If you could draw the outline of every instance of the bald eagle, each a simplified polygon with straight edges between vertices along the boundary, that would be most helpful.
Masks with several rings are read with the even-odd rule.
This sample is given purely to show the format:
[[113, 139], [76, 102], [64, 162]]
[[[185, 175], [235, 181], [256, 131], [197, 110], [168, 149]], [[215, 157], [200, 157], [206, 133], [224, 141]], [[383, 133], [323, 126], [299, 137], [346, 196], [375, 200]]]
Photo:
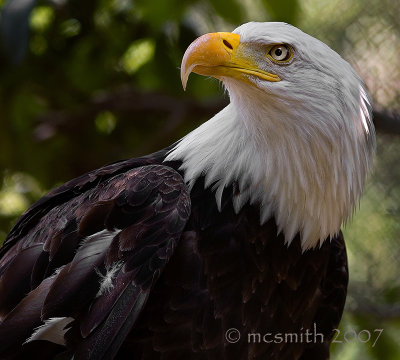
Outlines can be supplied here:
[[369, 100], [362, 81], [349, 64], [325, 44], [286, 23], [252, 23], [243, 24], [231, 33], [215, 33], [203, 35], [192, 43], [183, 57], [180, 75], [185, 88], [190, 72], [218, 78], [229, 93], [230, 104], [211, 119], [171, 146], [148, 156], [121, 161], [90, 172], [70, 181], [46, 195], [24, 213], [8, 235], [0, 253], [0, 359], [117, 359], [224, 359], [228, 360], [263, 359], [328, 359], [331, 340], [342, 314], [346, 296], [348, 273], [345, 246], [340, 228], [351, 216], [358, 202], [371, 166], [375, 140]]

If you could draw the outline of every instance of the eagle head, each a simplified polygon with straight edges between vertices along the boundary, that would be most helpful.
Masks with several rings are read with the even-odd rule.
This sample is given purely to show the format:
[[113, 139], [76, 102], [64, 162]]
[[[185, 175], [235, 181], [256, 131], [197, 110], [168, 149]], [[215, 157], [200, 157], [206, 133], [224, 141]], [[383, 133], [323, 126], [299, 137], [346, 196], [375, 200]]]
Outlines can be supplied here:
[[169, 155], [169, 159], [181, 159], [186, 181], [191, 186], [199, 176], [206, 176], [206, 186], [213, 186], [216, 192], [216, 200], [219, 205], [224, 188], [234, 181], [238, 182], [241, 194], [233, 199], [236, 212], [247, 202], [260, 205], [261, 223], [274, 216], [279, 229], [284, 233], [285, 240], [289, 245], [296, 234], [300, 233], [303, 250], [313, 247], [338, 233], [342, 224], [350, 218], [363, 190], [366, 176], [371, 168], [375, 142], [374, 129], [371, 118], [371, 106], [363, 82], [348, 62], [324, 43], [288, 24], [275, 22], [263, 23], [252, 22], [240, 26], [231, 33], [224, 32], [207, 34], [200, 37], [189, 46], [182, 60], [181, 77], [184, 88], [191, 72], [219, 79], [227, 89], [231, 100], [230, 104], [217, 115], [181, 140]]

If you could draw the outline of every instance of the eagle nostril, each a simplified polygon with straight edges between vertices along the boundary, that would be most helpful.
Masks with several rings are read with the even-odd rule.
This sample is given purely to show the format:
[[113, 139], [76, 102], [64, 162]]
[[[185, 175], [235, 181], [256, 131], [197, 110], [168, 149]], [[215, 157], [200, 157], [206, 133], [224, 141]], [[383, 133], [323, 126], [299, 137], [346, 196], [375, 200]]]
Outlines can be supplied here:
[[224, 38], [223, 42], [225, 46], [231, 50], [233, 50], [233, 48], [231, 44], [226, 40]]

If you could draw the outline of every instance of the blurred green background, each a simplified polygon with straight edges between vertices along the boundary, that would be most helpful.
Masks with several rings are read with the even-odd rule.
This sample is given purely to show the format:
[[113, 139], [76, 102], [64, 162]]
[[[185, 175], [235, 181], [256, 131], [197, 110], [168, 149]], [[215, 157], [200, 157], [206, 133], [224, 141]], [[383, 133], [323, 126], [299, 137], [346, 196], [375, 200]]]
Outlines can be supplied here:
[[[364, 79], [374, 102], [378, 144], [375, 171], [370, 179], [358, 212], [344, 230], [348, 248], [351, 277], [345, 315], [340, 327], [340, 333], [333, 347], [333, 359], [400, 359], [400, 80], [400, 1], [378, 0], [283, 0], [279, 1], [257, 0], [125, 0], [69, 1], [1, 0], [0, 96], [0, 244], [21, 212], [50, 189], [84, 172], [116, 160], [145, 154], [167, 146], [210, 117], [229, 101], [217, 81], [192, 75], [185, 93], [182, 89], [179, 77], [180, 60], [186, 48], [197, 36], [209, 31], [230, 31], [240, 24], [249, 21], [287, 21], [324, 41], [350, 62]], [[374, 329], [384, 329], [373, 347], [378, 334]], [[367, 342], [368, 330], [372, 339]]]

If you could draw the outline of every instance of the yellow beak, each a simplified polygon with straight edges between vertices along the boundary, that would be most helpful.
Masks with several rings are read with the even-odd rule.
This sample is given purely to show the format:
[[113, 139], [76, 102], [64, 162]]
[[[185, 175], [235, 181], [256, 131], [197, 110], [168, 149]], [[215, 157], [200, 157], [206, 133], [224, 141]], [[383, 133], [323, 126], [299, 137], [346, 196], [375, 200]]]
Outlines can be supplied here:
[[265, 71], [258, 68], [254, 60], [247, 55], [243, 55], [243, 53], [249, 53], [241, 51], [240, 46], [246, 46], [240, 43], [240, 35], [224, 32], [206, 34], [196, 39], [187, 49], [182, 60], [181, 69], [181, 78], [182, 84], [185, 90], [189, 74], [193, 72], [201, 75], [212, 76], [218, 79], [225, 77], [231, 77], [243, 80], [249, 82], [249, 75], [254, 76], [269, 81], [281, 81], [280, 77], [274, 74]]

